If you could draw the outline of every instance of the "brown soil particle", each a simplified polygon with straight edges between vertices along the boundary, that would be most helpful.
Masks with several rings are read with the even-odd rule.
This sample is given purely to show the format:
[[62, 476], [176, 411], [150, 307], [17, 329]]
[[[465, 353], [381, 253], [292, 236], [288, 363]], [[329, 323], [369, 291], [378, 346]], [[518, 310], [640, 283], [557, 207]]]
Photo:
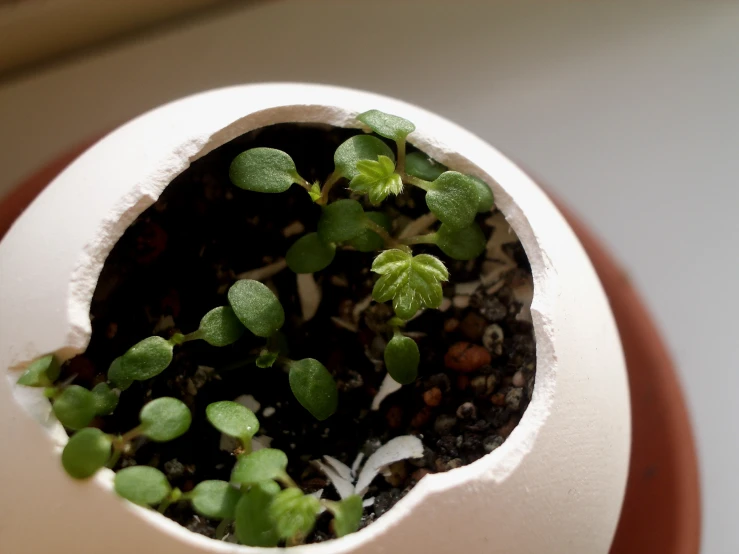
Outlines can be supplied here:
[[[174, 332], [192, 332], [209, 309], [227, 303], [226, 292], [239, 275], [257, 270], [270, 273], [263, 281], [278, 294], [287, 316], [283, 330], [293, 359], [312, 357], [324, 362], [339, 386], [338, 412], [323, 422], [314, 421], [292, 396], [285, 373], [278, 367], [259, 369], [249, 362], [264, 342], [248, 334], [232, 345], [218, 349], [198, 340], [177, 347], [171, 367], [150, 381], [136, 382], [122, 394], [115, 414], [98, 419], [99, 427], [112, 434], [135, 428], [142, 405], [154, 398], [174, 395], [190, 407], [193, 419], [189, 432], [168, 444], [136, 440], [130, 453], [122, 456], [116, 469], [143, 463], [163, 470], [173, 486], [187, 491], [205, 479], [228, 479], [234, 463], [233, 449], [221, 449], [221, 435], [205, 419], [205, 408], [211, 402], [249, 395], [258, 403], [259, 441], [284, 451], [289, 457], [288, 472], [307, 493], [321, 489], [325, 498], [338, 499], [336, 491], [310, 462], [327, 454], [351, 467], [360, 452], [366, 457], [395, 436], [413, 434], [424, 443], [424, 457], [397, 463], [373, 480], [364, 498], [374, 500], [365, 510], [361, 526], [369, 525], [404, 497], [423, 476], [473, 463], [499, 446], [512, 431], [529, 405], [535, 382], [536, 347], [531, 323], [524, 318], [528, 302], [519, 290], [532, 280], [524, 252], [502, 217], [480, 214], [477, 220], [490, 243], [508, 242], [473, 261], [452, 261], [432, 245], [415, 245], [414, 253], [434, 253], [449, 267], [450, 281], [444, 284], [444, 310], [424, 310], [403, 329], [418, 342], [421, 355], [418, 380], [387, 396], [376, 411], [370, 408], [386, 374], [382, 354], [393, 332], [387, 321], [394, 315], [391, 306], [370, 301], [375, 275], [368, 270], [376, 254], [340, 248], [329, 267], [313, 275], [323, 295], [313, 318], [303, 321], [296, 276], [278, 263], [302, 231], [315, 231], [320, 211], [300, 186], [278, 195], [254, 193], [235, 188], [227, 178], [230, 161], [243, 150], [258, 146], [283, 149], [292, 156], [301, 175], [309, 181], [325, 179], [333, 170], [333, 152], [340, 143], [360, 131], [284, 123], [241, 136], [196, 161], [170, 184], [156, 203], [137, 218], [111, 252], [104, 266], [91, 305], [92, 337], [86, 352], [64, 365], [62, 379], [77, 375], [75, 382], [90, 387], [103, 379], [111, 361], [137, 342], [155, 333], [168, 339]], [[400, 197], [390, 197], [381, 208], [397, 222], [415, 220], [426, 212], [423, 191], [409, 186]], [[165, 514], [194, 532], [214, 538], [217, 523], [195, 515], [188, 503], [176, 503]], [[332, 539], [329, 515], [323, 515], [306, 543]], [[345, 187], [335, 186], [332, 195], [347, 195]]]

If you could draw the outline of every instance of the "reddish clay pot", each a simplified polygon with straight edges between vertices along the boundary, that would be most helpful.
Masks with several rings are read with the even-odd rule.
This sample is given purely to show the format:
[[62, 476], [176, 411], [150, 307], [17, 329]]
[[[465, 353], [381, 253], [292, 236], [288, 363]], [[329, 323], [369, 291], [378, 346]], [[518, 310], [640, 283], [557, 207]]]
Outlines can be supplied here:
[[[689, 419], [673, 364], [656, 328], [628, 277], [599, 242], [572, 213], [559, 204], [561, 210], [580, 239], [592, 261], [608, 296], [620, 332], [628, 369], [632, 412], [632, 450], [627, 489], [621, 517], [610, 554], [698, 554], [700, 546], [700, 497], [696, 453]], [[0, 239], [13, 222], [44, 187], [90, 144], [86, 144], [67, 153], [44, 167], [25, 181], [0, 202]]]

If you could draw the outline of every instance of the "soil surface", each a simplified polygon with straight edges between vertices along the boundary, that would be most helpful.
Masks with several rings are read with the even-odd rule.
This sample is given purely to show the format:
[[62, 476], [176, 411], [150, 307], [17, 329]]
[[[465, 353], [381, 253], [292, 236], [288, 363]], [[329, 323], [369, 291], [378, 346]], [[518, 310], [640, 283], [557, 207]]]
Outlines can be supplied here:
[[[312, 357], [322, 361], [335, 377], [340, 391], [338, 412], [319, 423], [291, 396], [286, 373], [278, 367], [260, 369], [248, 362], [264, 343], [249, 334], [231, 346], [217, 349], [199, 340], [177, 347], [171, 367], [151, 381], [137, 382], [121, 395], [118, 410], [94, 423], [108, 433], [126, 432], [137, 425], [139, 409], [149, 400], [162, 396], [180, 397], [192, 410], [193, 420], [189, 433], [170, 443], [136, 441], [134, 453], [121, 459], [118, 467], [144, 463], [164, 470], [173, 485], [187, 491], [206, 478], [228, 480], [235, 458], [216, 430], [205, 419], [205, 407], [212, 402], [250, 395], [259, 403], [260, 441], [287, 452], [290, 474], [307, 493], [323, 489], [324, 498], [339, 498], [333, 486], [310, 461], [329, 454], [351, 467], [360, 452], [368, 455], [395, 436], [416, 434], [424, 444], [424, 458], [399, 462], [374, 480], [367, 493], [363, 527], [384, 514], [426, 474], [445, 471], [474, 462], [499, 447], [520, 420], [533, 392], [536, 358], [529, 308], [532, 291], [531, 271], [523, 249], [499, 212], [478, 215], [478, 220], [489, 239], [487, 253], [469, 263], [451, 260], [434, 247], [414, 247], [415, 254], [425, 250], [443, 259], [452, 278], [444, 287], [445, 300], [441, 310], [427, 310], [408, 323], [406, 333], [418, 342], [422, 358], [417, 382], [387, 396], [376, 411], [370, 408], [386, 373], [382, 363], [384, 345], [391, 335], [387, 322], [392, 315], [391, 306], [368, 301], [376, 276], [368, 271], [375, 254], [340, 248], [331, 266], [313, 276], [323, 295], [316, 314], [305, 322], [295, 275], [287, 268], [264, 280], [278, 295], [286, 311], [285, 333], [292, 358]], [[324, 179], [333, 169], [333, 150], [356, 131], [323, 126], [286, 124], [272, 126], [243, 135], [193, 163], [125, 233], [107, 259], [91, 305], [92, 339], [86, 352], [66, 363], [62, 379], [77, 374], [76, 382], [90, 387], [104, 379], [109, 364], [139, 340], [156, 333], [165, 337], [196, 330], [202, 315], [215, 306], [227, 304], [226, 290], [241, 274], [277, 262], [301, 233], [314, 231], [321, 211], [298, 185], [281, 194], [260, 194], [237, 189], [228, 179], [229, 162], [247, 147], [268, 146], [288, 151], [306, 180]], [[394, 219], [394, 233], [427, 211], [421, 190], [409, 187], [400, 197], [390, 197], [381, 208]], [[195, 532], [214, 537], [216, 523], [195, 515], [185, 502], [168, 508], [167, 515]], [[308, 543], [331, 539], [329, 515], [322, 515]], [[337, 184], [331, 194], [345, 198], [349, 191]]]

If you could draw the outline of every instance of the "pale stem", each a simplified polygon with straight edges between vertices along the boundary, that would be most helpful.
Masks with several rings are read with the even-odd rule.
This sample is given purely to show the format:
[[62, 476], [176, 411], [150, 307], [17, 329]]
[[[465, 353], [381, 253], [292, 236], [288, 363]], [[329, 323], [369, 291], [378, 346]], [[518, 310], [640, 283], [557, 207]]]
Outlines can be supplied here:
[[420, 235], [414, 236], [401, 239], [402, 243], [410, 245], [415, 244], [434, 244], [437, 242], [437, 238], [438, 234], [435, 232], [430, 234]]
[[405, 171], [406, 147], [406, 141], [404, 137], [402, 140], [396, 140], [397, 151], [397, 155], [396, 172], [400, 174], [400, 175], [404, 175]]
[[403, 250], [410, 253], [410, 249], [406, 246], [392, 237], [385, 228], [369, 218], [365, 218], [365, 227], [379, 235], [383, 240], [386, 246]]
[[323, 186], [321, 192], [321, 197], [317, 203], [324, 205], [328, 204], [328, 199], [329, 193], [332, 188], [341, 177], [341, 175], [337, 171], [333, 171], [329, 176]]
[[405, 173], [401, 173], [401, 177], [404, 183], [413, 185], [422, 189], [426, 191], [430, 190], [432, 183]]

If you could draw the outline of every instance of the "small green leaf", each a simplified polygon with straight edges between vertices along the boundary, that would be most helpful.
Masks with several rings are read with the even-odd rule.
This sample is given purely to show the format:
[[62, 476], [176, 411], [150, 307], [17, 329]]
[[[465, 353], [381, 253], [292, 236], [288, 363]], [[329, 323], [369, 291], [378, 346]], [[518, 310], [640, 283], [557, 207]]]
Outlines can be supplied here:
[[66, 472], [75, 479], [86, 479], [92, 476], [107, 463], [110, 457], [112, 442], [110, 436], [95, 428], [85, 428], [71, 436], [62, 453], [62, 464]]
[[396, 333], [388, 343], [384, 352], [384, 359], [387, 370], [391, 377], [398, 383], [405, 385], [414, 382], [418, 374], [418, 367], [420, 360], [420, 353], [416, 342], [412, 339], [403, 335]]
[[139, 416], [142, 426], [142, 433], [150, 439], [157, 442], [166, 442], [174, 439], [184, 434], [190, 427], [192, 416], [190, 411], [183, 401], [170, 397], [161, 397], [146, 404], [141, 410]]
[[289, 488], [279, 492], [274, 498], [268, 509], [270, 518], [274, 523], [277, 534], [281, 539], [305, 538], [312, 530], [321, 507], [320, 500], [310, 495], [305, 495], [301, 490], [294, 488]]
[[165, 475], [155, 468], [147, 466], [133, 466], [122, 469], [115, 474], [114, 489], [118, 495], [138, 505], [149, 506], [158, 504], [165, 500], [171, 491], [171, 487]]
[[470, 225], [474, 220], [479, 203], [479, 197], [478, 188], [473, 179], [460, 173], [447, 171], [434, 181], [426, 195], [426, 202], [429, 209], [444, 223], [455, 229], [459, 229]]
[[61, 424], [70, 429], [81, 429], [87, 426], [95, 416], [96, 408], [95, 398], [91, 391], [77, 385], [70, 385], [64, 389], [54, 401], [53, 406], [54, 413]]
[[443, 300], [442, 291], [440, 282], [448, 280], [448, 272], [442, 262], [433, 256], [425, 254], [415, 256], [397, 249], [383, 251], [373, 262], [372, 271], [381, 275], [373, 289], [372, 295], [376, 302], [393, 301], [393, 307], [398, 317], [407, 320], [414, 316], [421, 307], [438, 308]]
[[334, 259], [336, 249], [333, 244], [328, 244], [321, 239], [318, 233], [308, 233], [297, 240], [288, 250], [286, 256], [286, 261], [289, 268], [296, 273], [313, 273], [321, 270], [328, 266]]
[[286, 153], [276, 149], [260, 147], [248, 150], [238, 155], [230, 165], [229, 175], [233, 184], [243, 189], [257, 192], [270, 193], [280, 193], [288, 190], [293, 183], [303, 181], [298, 174], [292, 158]]
[[193, 509], [200, 515], [214, 520], [233, 519], [235, 515], [236, 506], [241, 497], [240, 491], [232, 486], [229, 482], [218, 480], [208, 480], [200, 482], [189, 494]]
[[245, 333], [245, 328], [236, 316], [232, 308], [227, 306], [221, 306], [210, 310], [202, 319], [199, 326], [199, 330], [203, 340], [214, 346], [220, 347], [229, 345], [237, 341]]
[[235, 529], [238, 540], [242, 545], [261, 547], [275, 547], [279, 542], [279, 538], [275, 530], [274, 525], [269, 515], [269, 508], [277, 492], [272, 487], [272, 481], [268, 487], [261, 483], [252, 486], [241, 498], [238, 502], [235, 511]]
[[391, 149], [382, 140], [370, 135], [358, 135], [350, 138], [339, 146], [334, 155], [335, 170], [342, 176], [350, 180], [360, 173], [357, 169], [357, 163], [362, 160], [370, 160], [377, 161], [379, 156], [384, 155], [391, 159], [394, 163], [395, 157]]
[[341, 537], [354, 532], [358, 529], [363, 513], [362, 498], [358, 495], [352, 495], [338, 502], [328, 502], [326, 505], [327, 509], [334, 515], [334, 531], [337, 537]]
[[[384, 239], [369, 229], [365, 229], [362, 233], [348, 243], [357, 250], [361, 252], [370, 252], [380, 250], [384, 247]], [[365, 212], [366, 217], [390, 232], [391, 226], [390, 219], [383, 213], [379, 212]]]
[[355, 192], [362, 194], [368, 194], [370, 202], [375, 205], [381, 203], [390, 194], [398, 195], [402, 192], [403, 188], [402, 180], [399, 174], [395, 173], [395, 164], [391, 159], [385, 156], [380, 156], [378, 161], [368, 160], [362, 160], [357, 163], [357, 170], [360, 172], [350, 181], [350, 188]]
[[59, 375], [60, 371], [60, 365], [55, 355], [50, 354], [32, 361], [17, 382], [20, 385], [35, 387], [47, 387], [52, 385]]
[[365, 230], [364, 219], [364, 211], [361, 205], [358, 201], [350, 199], [342, 199], [325, 206], [319, 219], [317, 232], [321, 239], [326, 243], [332, 243], [348, 241], [358, 236]]
[[413, 123], [401, 117], [389, 114], [373, 109], [358, 115], [356, 119], [365, 124], [376, 133], [386, 138], [397, 141], [405, 140], [408, 134], [412, 133], [416, 128]]
[[476, 258], [485, 250], [486, 244], [486, 238], [481, 228], [476, 222], [471, 225], [461, 229], [455, 230], [443, 223], [436, 234], [436, 243], [443, 252], [454, 259], [459, 260], [470, 260]]
[[478, 195], [478, 201], [477, 212], [482, 213], [487, 212], [491, 210], [494, 204], [494, 199], [492, 190], [486, 182], [474, 176], [468, 176], [474, 183], [477, 189]]
[[414, 152], [407, 155], [406, 159], [405, 170], [407, 174], [417, 177], [423, 180], [431, 182], [437, 179], [447, 168], [443, 165], [430, 158], [421, 152]]
[[264, 448], [244, 456], [239, 457], [231, 475], [231, 481], [241, 485], [252, 485], [266, 481], [271, 481], [283, 479], [286, 474], [286, 470], [288, 462], [287, 456], [280, 450], [269, 448]]
[[111, 390], [109, 386], [105, 383], [99, 383], [93, 388], [91, 392], [93, 395], [95, 403], [95, 413], [100, 416], [112, 414], [118, 404], [119, 398], [115, 391]]
[[258, 367], [263, 369], [268, 368], [273, 366], [279, 355], [279, 352], [274, 352], [267, 350], [262, 350], [256, 360], [255, 363]]
[[122, 356], [119, 357], [114, 359], [109, 368], [107, 376], [111, 383], [120, 390], [123, 391], [129, 388], [134, 381], [125, 377], [122, 363]]
[[239, 439], [245, 447], [250, 445], [251, 439], [259, 429], [259, 424], [258, 420], [253, 412], [244, 406], [236, 402], [228, 401], [221, 401], [209, 404], [206, 408], [206, 416], [209, 421], [215, 428], [229, 436]]
[[151, 379], [166, 369], [172, 361], [173, 355], [173, 347], [170, 342], [159, 336], [153, 336], [145, 339], [130, 348], [122, 357], [120, 371], [118, 372], [119, 378], [141, 381]]
[[338, 405], [338, 395], [335, 381], [329, 371], [318, 360], [307, 358], [291, 363], [289, 369], [289, 381], [292, 392], [301, 405], [311, 413], [318, 421], [323, 421], [334, 413]]
[[260, 282], [246, 279], [238, 281], [228, 290], [228, 300], [240, 322], [255, 335], [262, 337], [269, 337], [282, 327], [285, 317], [284, 311], [278, 299], [268, 287]]
[[322, 196], [322, 192], [320, 184], [316, 182], [311, 185], [310, 191], [308, 191], [311, 198], [313, 202], [317, 202]]

